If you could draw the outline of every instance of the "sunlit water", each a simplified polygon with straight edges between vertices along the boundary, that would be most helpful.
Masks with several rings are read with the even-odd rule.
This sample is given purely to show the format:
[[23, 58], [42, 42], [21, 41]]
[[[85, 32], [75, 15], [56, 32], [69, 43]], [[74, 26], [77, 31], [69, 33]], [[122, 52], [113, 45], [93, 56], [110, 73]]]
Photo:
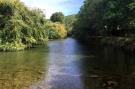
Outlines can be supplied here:
[[48, 46], [46, 47], [42, 47], [31, 49], [26, 51], [14, 52], [5, 52], [7, 53], [1, 52], [0, 55], [0, 89], [135, 89], [135, 56], [132, 54], [126, 53], [116, 48], [110, 47], [103, 47], [87, 45], [83, 45], [71, 38], [68, 38], [64, 40], [49, 41]]

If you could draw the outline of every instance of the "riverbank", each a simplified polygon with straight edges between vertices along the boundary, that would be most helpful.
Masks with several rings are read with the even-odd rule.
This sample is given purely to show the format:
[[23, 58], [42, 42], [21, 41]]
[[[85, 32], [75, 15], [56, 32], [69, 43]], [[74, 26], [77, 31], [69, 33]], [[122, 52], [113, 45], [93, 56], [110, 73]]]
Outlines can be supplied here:
[[115, 47], [122, 49], [126, 51], [133, 52], [135, 52], [135, 39], [128, 37], [113, 37], [115, 36], [110, 37], [96, 36], [97, 37], [94, 36], [92, 37], [87, 38], [87, 40], [83, 40], [84, 43], [89, 44], [96, 45], [100, 45], [107, 46], [107, 45]]
[[101, 39], [101, 43], [105, 45], [110, 45], [121, 48], [127, 51], [134, 52], [135, 52], [135, 39], [128, 37], [106, 37]]

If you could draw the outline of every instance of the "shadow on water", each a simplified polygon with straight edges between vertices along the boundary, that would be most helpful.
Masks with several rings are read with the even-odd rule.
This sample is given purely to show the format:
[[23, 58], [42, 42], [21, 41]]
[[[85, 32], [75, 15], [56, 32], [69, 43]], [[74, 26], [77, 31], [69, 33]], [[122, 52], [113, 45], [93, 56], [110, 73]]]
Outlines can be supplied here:
[[[82, 55], [87, 55], [88, 57], [85, 57], [80, 59], [80, 64], [81, 62], [80, 68], [82, 75], [82, 80], [84, 85], [84, 89], [135, 89], [135, 56], [128, 54], [124, 52], [119, 49], [111, 47], [112, 46], [104, 47], [90, 46], [87, 46], [83, 47], [83, 50], [89, 50], [87, 54], [87, 52]], [[89, 57], [91, 55], [93, 57]]]
[[96, 46], [88, 45], [90, 46], [82, 45], [73, 39], [69, 38], [65, 40], [63, 40], [53, 41], [49, 43], [49, 63], [50, 63], [49, 67], [51, 72], [48, 73], [48, 77], [51, 77], [50, 80], [51, 89], [135, 89], [135, 56], [128, 54], [124, 53], [123, 51], [116, 48], [110, 47], [104, 47]]
[[15, 52], [5, 52], [7, 53], [1, 52], [0, 55], [0, 89], [27, 89], [29, 85], [30, 86], [33, 83], [41, 79], [42, 79], [42, 78], [46, 71], [47, 67], [47, 59], [46, 61], [47, 54], [44, 52], [47, 52], [47, 48], [43, 49], [44, 48], [37, 48], [39, 49], [34, 49], [25, 51]]

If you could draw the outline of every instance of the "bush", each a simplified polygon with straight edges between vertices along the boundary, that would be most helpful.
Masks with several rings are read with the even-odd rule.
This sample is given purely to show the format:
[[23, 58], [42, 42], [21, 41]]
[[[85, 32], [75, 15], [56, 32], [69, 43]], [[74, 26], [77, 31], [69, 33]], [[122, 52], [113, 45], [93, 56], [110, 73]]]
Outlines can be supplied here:
[[66, 37], [67, 36], [67, 32], [65, 28], [64, 24], [58, 23], [59, 22], [55, 23], [49, 22], [47, 25], [48, 33], [49, 39], [62, 39]]
[[48, 37], [47, 35], [46, 24], [46, 20], [43, 13], [40, 9], [29, 9], [22, 3], [18, 0], [0, 0], [0, 34], [0, 50], [6, 51], [9, 50], [17, 50], [24, 49], [28, 47], [31, 47], [36, 44], [44, 44], [46, 41]]

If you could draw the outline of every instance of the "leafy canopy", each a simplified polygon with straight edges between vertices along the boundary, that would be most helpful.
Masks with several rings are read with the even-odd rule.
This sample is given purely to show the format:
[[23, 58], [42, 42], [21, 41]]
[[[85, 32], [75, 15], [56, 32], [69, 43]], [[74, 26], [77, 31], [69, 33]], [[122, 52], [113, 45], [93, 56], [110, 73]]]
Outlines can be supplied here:
[[73, 32], [76, 37], [79, 38], [85, 39], [91, 36], [107, 35], [110, 36], [110, 35], [117, 36], [126, 36], [128, 34], [135, 34], [135, 30], [134, 32], [135, 26], [135, 15], [134, 17], [135, 9], [135, 1], [133, 0], [85, 0], [84, 3], [85, 4], [81, 7], [80, 11], [77, 16], [77, 20], [74, 26], [74, 30]]
[[56, 12], [55, 14], [54, 12], [50, 18], [51, 21], [54, 22], [58, 22], [63, 23], [64, 19], [64, 14], [61, 12]]

